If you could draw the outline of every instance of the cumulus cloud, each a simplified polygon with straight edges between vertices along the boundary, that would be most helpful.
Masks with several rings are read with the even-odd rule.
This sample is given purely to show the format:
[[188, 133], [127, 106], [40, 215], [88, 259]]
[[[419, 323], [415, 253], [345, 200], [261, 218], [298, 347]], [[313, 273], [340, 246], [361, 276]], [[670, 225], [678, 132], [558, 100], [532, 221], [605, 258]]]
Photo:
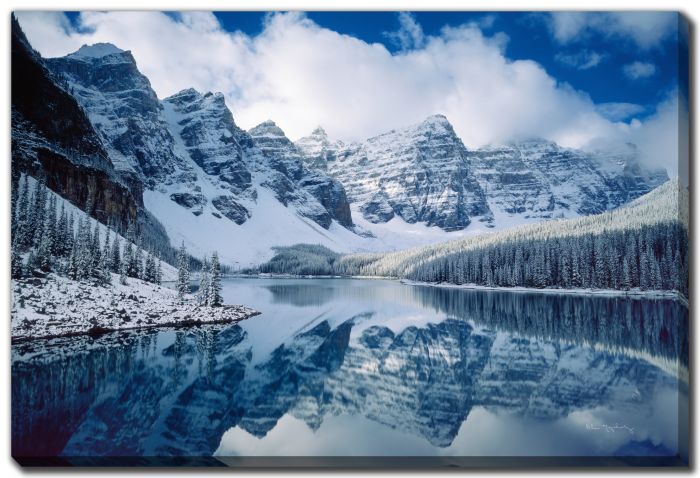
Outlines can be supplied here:
[[606, 55], [593, 51], [583, 50], [577, 53], [569, 54], [563, 53], [561, 52], [555, 55], [555, 60], [569, 67], [581, 70], [587, 70], [595, 67], [601, 63], [605, 59]]
[[536, 62], [524, 60], [511, 61], [503, 53], [509, 37], [499, 32], [487, 37], [476, 24], [445, 28], [436, 36], [425, 35], [413, 17], [407, 14], [398, 17], [407, 42], [405, 51], [392, 54], [381, 44], [369, 44], [360, 39], [323, 28], [300, 13], [278, 13], [267, 16], [261, 32], [255, 36], [223, 30], [214, 14], [190, 12], [172, 16], [156, 12], [83, 12], [73, 28], [61, 14], [22, 13], [18, 17], [33, 46], [46, 56], [66, 55], [86, 43], [109, 42], [132, 51], [140, 69], [149, 79], [161, 99], [191, 86], [201, 91], [223, 91], [238, 124], [247, 129], [272, 117], [293, 140], [307, 134], [321, 123], [331, 136], [346, 140], [361, 139], [421, 121], [431, 114], [445, 113], [468, 148], [533, 136], [544, 137], [566, 146], [583, 147], [597, 137], [628, 136], [631, 126], [602, 113], [588, 95], [554, 79]]
[[643, 49], [653, 48], [677, 31], [678, 25], [678, 14], [674, 12], [610, 12], [606, 13], [594, 12], [552, 12], [549, 16], [550, 25], [554, 38], [559, 42], [563, 44], [575, 42], [587, 39], [591, 34], [598, 34], [608, 38], [630, 40]]
[[675, 91], [670, 94], [657, 107], [655, 112], [643, 122], [633, 120], [630, 124], [629, 133], [629, 141], [637, 145], [642, 162], [650, 166], [667, 168], [670, 176], [677, 176], [687, 180], [688, 176], [689, 156], [688, 144], [689, 126], [689, 118], [686, 100]]
[[625, 65], [622, 68], [624, 75], [633, 80], [643, 78], [647, 78], [654, 75], [656, 71], [656, 67], [653, 63], [636, 61], [635, 62]]

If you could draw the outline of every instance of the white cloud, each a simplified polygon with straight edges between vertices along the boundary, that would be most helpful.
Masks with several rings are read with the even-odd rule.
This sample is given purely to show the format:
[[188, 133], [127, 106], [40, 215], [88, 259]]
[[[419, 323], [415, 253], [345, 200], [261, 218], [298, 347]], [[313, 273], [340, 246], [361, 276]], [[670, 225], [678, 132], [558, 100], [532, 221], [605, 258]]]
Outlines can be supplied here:
[[635, 62], [625, 65], [622, 68], [624, 75], [633, 80], [650, 77], [654, 75], [656, 71], [656, 67], [653, 63], [636, 61]]
[[133, 53], [141, 71], [147, 76], [161, 99], [191, 86], [201, 91], [223, 91], [237, 123], [246, 129], [272, 117], [293, 140], [307, 134], [321, 123], [333, 138], [361, 139], [420, 121], [431, 114], [444, 113], [468, 147], [478, 147], [488, 143], [533, 136], [543, 137], [567, 146], [582, 147], [597, 137], [628, 136], [630, 125], [607, 118], [584, 92], [577, 91], [553, 78], [536, 61], [511, 61], [503, 55], [508, 36], [498, 33], [486, 37], [475, 24], [446, 28], [437, 36], [424, 36], [410, 15], [402, 17], [414, 48], [392, 55], [382, 44], [374, 44], [318, 26], [300, 13], [274, 14], [267, 17], [261, 33], [255, 37], [224, 31], [213, 14], [189, 12], [174, 17], [155, 12], [84, 12], [79, 17], [79, 29], [71, 29], [62, 15], [21, 12], [18, 18], [31, 43], [45, 56], [63, 55], [78, 49], [82, 43], [110, 42]]
[[569, 67], [581, 70], [587, 70], [595, 67], [604, 60], [606, 56], [603, 54], [598, 53], [594, 51], [584, 50], [573, 54], [558, 53], [555, 57], [555, 60]]
[[642, 123], [634, 121], [630, 124], [629, 141], [637, 145], [640, 155], [640, 159], [648, 166], [665, 167], [671, 176], [679, 176], [687, 180], [689, 159], [688, 142], [689, 128], [687, 103], [676, 91], [668, 95], [666, 99], [657, 106], [655, 113]]
[[678, 25], [678, 14], [674, 12], [611, 12], [607, 13], [591, 12], [554, 12], [549, 14], [550, 24], [554, 38], [562, 44], [584, 40], [592, 34], [599, 34], [607, 38], [629, 39], [642, 49], [648, 49], [654, 47], [677, 31]]

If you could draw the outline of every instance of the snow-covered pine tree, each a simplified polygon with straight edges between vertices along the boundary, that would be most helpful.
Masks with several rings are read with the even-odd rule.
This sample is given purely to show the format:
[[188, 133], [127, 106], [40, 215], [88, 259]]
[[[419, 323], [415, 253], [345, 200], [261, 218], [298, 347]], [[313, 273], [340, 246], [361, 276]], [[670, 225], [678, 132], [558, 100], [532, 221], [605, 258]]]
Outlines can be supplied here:
[[183, 240], [178, 253], [178, 269], [177, 288], [178, 296], [182, 302], [184, 300], [186, 295], [190, 293], [190, 282], [189, 259]]
[[212, 307], [220, 307], [223, 303], [223, 299], [221, 295], [221, 276], [220, 265], [217, 252], [215, 251], [212, 256], [210, 269], [209, 286], [208, 305]]
[[160, 254], [158, 254], [157, 261], [156, 270], [155, 283], [159, 285], [162, 283], [162, 267]]
[[69, 254], [73, 246], [75, 238], [74, 230], [75, 226], [75, 221], [73, 212], [71, 212], [68, 219], [67, 223], [66, 236], [66, 255]]
[[[111, 274], [109, 262], [110, 262], [110, 253], [100, 254], [100, 259], [97, 270], [98, 278], [103, 284], [110, 284], [112, 279]], [[108, 241], [109, 237], [107, 234], [105, 244], [105, 249], [109, 251], [109, 246]]]
[[[92, 260], [92, 270], [96, 271], [99, 269], [101, 261], [101, 246], [100, 229], [100, 225], [98, 221], [95, 221], [94, 231], [91, 237], [90, 252]], [[99, 277], [99, 273], [95, 275]]]
[[137, 246], [137, 251], [135, 255], [136, 259], [136, 277], [145, 280], [145, 269], [143, 249]]
[[136, 267], [135, 256], [132, 243], [127, 240], [124, 243], [122, 256], [122, 260], [125, 271], [124, 270], [125, 274], [129, 277], [136, 277]]
[[11, 246], [11, 277], [15, 279], [23, 277], [23, 267], [21, 255], [18, 249], [19, 249], [18, 238], [15, 236], [13, 239]]
[[16, 231], [17, 223], [17, 206], [19, 195], [20, 178], [21, 176], [17, 167], [13, 165], [11, 169], [11, 228], [10, 230], [13, 235]]
[[83, 279], [93, 275], [91, 250], [90, 249], [91, 240], [90, 235], [90, 227], [89, 220], [80, 217], [78, 221], [78, 225], [76, 241], [76, 251], [77, 273], [78, 279]]
[[24, 175], [24, 176], [18, 201], [16, 214], [17, 218], [17, 228], [16, 233], [18, 241], [18, 249], [20, 252], [31, 245], [30, 229], [29, 220], [30, 220], [28, 207], [29, 203], [29, 188], [28, 175]]
[[210, 265], [208, 260], [205, 255], [202, 264], [200, 280], [199, 289], [197, 295], [197, 301], [199, 305], [205, 306], [209, 305], [210, 271]]
[[[119, 283], [123, 285], [127, 285], [127, 273], [126, 275], [127, 263], [124, 261], [122, 261], [120, 266], [119, 273]], [[126, 242], [125, 244], [125, 250], [126, 248]]]
[[67, 271], [68, 277], [74, 280], [79, 280], [79, 268], [77, 256], [77, 241], [72, 241], [72, 247], [69, 254], [68, 261]]
[[115, 238], [112, 244], [111, 257], [111, 268], [112, 272], [117, 273], [121, 273], [121, 262], [122, 264], [121, 256], [121, 249], [120, 236], [115, 233]]
[[105, 267], [105, 272], [110, 272], [112, 269], [112, 259], [113, 261], [111, 246], [111, 229], [107, 226], [104, 244], [102, 249], [101, 256], [102, 261], [101, 266]]
[[154, 283], [156, 282], [156, 267], [154, 258], [151, 253], [147, 253], [144, 266], [144, 280]]
[[60, 214], [59, 214], [56, 227], [56, 240], [54, 244], [54, 254], [60, 256], [65, 256], [70, 252], [67, 246], [68, 242], [68, 227], [67, 218], [65, 210], [65, 202], [62, 202]]

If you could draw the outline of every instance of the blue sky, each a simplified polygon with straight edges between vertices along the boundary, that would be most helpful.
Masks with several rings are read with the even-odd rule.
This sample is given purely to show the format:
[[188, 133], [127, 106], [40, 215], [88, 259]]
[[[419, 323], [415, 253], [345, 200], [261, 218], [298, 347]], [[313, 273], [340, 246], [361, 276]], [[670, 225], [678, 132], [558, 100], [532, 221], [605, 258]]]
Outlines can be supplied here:
[[599, 148], [635, 142], [654, 165], [676, 160], [680, 120], [684, 119], [687, 90], [687, 47], [677, 14], [670, 12], [549, 13], [489, 12], [216, 12], [161, 13], [157, 12], [18, 12], [19, 21], [33, 46], [44, 56], [61, 56], [76, 50], [84, 43], [109, 42], [132, 52], [141, 71], [147, 76], [160, 98], [188, 87], [223, 92], [238, 124], [246, 129], [271, 118], [294, 140], [321, 124], [334, 139], [357, 140], [420, 121], [430, 114], [445, 114], [468, 148], [538, 135], [567, 146]]
[[[563, 45], [555, 40], [547, 24], [546, 14], [527, 12], [411, 12], [426, 35], [439, 35], [441, 28], [475, 22], [487, 33], [504, 32], [509, 38], [505, 51], [507, 57], [514, 60], [525, 59], [537, 61], [555, 78], [589, 94], [595, 103], [621, 102], [639, 105], [645, 109], [636, 116], [643, 118], [654, 112], [654, 105], [663, 99], [665, 93], [678, 85], [687, 97], [687, 80], [687, 67], [687, 63], [679, 62], [679, 58], [687, 58], [687, 42], [682, 41], [683, 36], [673, 31], [652, 48], [642, 51], [634, 41], [597, 34], [583, 35], [580, 40]], [[381, 43], [394, 54], [402, 48], [389, 34], [400, 27], [397, 12], [307, 12], [307, 16], [320, 26], [361, 39], [369, 43]], [[224, 29], [231, 32], [240, 31], [252, 36], [262, 33], [267, 12], [214, 12]], [[642, 62], [654, 65], [654, 73], [648, 77], [634, 79], [625, 74], [622, 65]], [[79, 13], [67, 11], [67, 15], [75, 25]], [[595, 65], [586, 67], [586, 59], [600, 58]]]

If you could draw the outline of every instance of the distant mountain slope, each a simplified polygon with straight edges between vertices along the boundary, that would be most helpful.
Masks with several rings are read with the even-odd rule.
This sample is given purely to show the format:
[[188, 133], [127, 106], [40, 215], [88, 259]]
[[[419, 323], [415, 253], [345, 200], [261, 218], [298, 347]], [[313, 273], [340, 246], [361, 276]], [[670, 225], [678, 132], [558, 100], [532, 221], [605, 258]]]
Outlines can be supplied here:
[[421, 281], [494, 287], [574, 288], [595, 289], [676, 291], [687, 296], [689, 267], [688, 256], [688, 191], [675, 179], [624, 207], [597, 215], [548, 221], [397, 252], [339, 255], [319, 246], [300, 245], [279, 249], [273, 259], [259, 267], [261, 272], [300, 274], [397, 277]]
[[688, 210], [688, 191], [675, 179], [666, 182], [661, 186], [624, 207], [597, 215], [568, 219], [562, 219], [515, 227], [510, 229], [397, 252], [382, 254], [357, 254], [347, 255], [339, 259], [338, 267], [342, 268], [347, 266], [352, 273], [385, 276], [404, 277], [422, 263], [451, 254], [481, 249], [511, 242], [522, 241], [538, 242], [563, 237], [573, 237], [642, 228], [648, 226], [677, 223], [687, 224]]
[[328, 154], [330, 146], [321, 130], [317, 130], [313, 136], [301, 140], [297, 144], [305, 153], [309, 166], [324, 167], [320, 159], [325, 156], [327, 170], [345, 186], [352, 201], [358, 204], [362, 215], [371, 222], [378, 223], [386, 222], [397, 216], [410, 224], [421, 222], [429, 226], [437, 226], [447, 231], [464, 229], [476, 218], [490, 223], [492, 218], [483, 190], [474, 177], [474, 172], [467, 159], [467, 151], [450, 124], [444, 116], [436, 115], [413, 127], [380, 135], [363, 142], [346, 145], [337, 144], [335, 152]]
[[382, 134], [359, 143], [331, 142], [321, 127], [296, 143], [303, 153], [307, 165], [330, 173], [343, 183], [353, 204], [366, 220], [375, 224], [385, 223], [397, 217], [410, 224], [421, 223], [448, 231], [475, 229], [474, 218], [487, 227], [502, 228], [549, 219], [595, 214], [617, 207], [649, 191], [669, 178], [663, 170], [647, 170], [638, 163], [633, 146], [620, 153], [591, 153], [564, 148], [546, 140], [532, 140], [467, 151], [446, 117], [435, 115], [416, 125]]

